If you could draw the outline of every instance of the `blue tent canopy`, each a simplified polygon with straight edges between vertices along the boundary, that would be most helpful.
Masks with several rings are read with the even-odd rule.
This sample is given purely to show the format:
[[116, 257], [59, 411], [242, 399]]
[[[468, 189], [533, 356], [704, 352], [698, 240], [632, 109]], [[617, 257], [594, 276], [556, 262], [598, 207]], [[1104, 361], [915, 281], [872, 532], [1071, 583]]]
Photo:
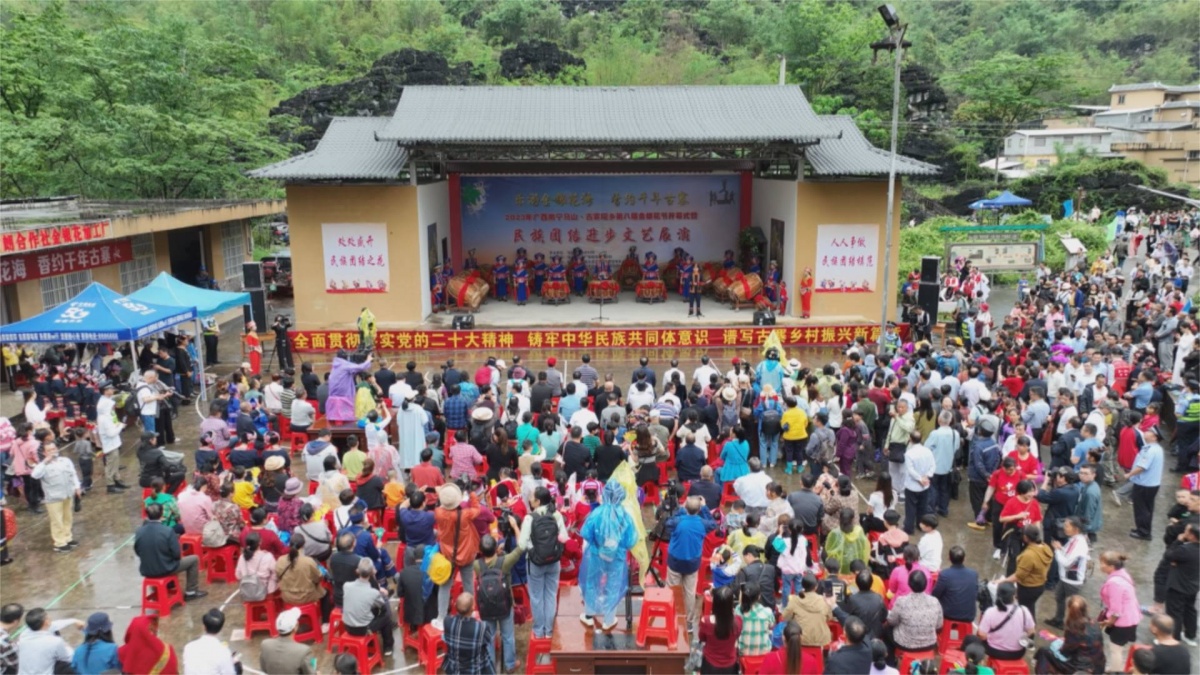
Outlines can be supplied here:
[[139, 302], [186, 308], [194, 307], [198, 316], [205, 317], [250, 303], [250, 294], [243, 292], [225, 292], [200, 288], [180, 281], [166, 272], [161, 272], [150, 284], [126, 297]]
[[179, 324], [194, 321], [196, 317], [196, 309], [192, 307], [167, 306], [142, 302], [124, 297], [94, 281], [75, 297], [48, 311], [25, 320], [0, 327], [0, 338], [9, 342], [100, 342], [136, 340]]
[[974, 210], [997, 210], [1009, 207], [1022, 206], [1032, 206], [1032, 201], [1015, 195], [1008, 191], [1005, 191], [994, 199], [984, 199], [971, 203], [968, 207]]

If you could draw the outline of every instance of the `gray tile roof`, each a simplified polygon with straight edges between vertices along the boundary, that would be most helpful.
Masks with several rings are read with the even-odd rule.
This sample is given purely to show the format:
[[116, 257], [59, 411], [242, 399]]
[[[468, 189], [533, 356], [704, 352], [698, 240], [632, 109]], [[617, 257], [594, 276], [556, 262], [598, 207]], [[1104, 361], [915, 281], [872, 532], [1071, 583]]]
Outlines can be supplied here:
[[[817, 145], [806, 148], [805, 154], [813, 173], [819, 176], [886, 175], [889, 171], [891, 153], [873, 146], [863, 135], [851, 117], [840, 115], [829, 115], [818, 117], [826, 126], [841, 132], [841, 139], [823, 140]], [[940, 172], [940, 167], [897, 154], [896, 170], [898, 175], [934, 175]]]
[[1166, 102], [1160, 108], [1167, 109], [1198, 108], [1200, 108], [1200, 100], [1181, 100]]
[[389, 119], [382, 117], [334, 117], [315, 150], [246, 173], [251, 177], [290, 180], [385, 180], [397, 178], [407, 162], [407, 153], [394, 142], [376, 140], [375, 134], [389, 124]]
[[738, 143], [784, 141], [808, 142], [837, 135], [821, 123], [798, 86], [660, 86], [588, 87], [542, 86], [510, 87], [476, 86], [406, 86], [390, 123], [378, 138], [407, 144], [430, 143], [457, 144], [487, 143], [606, 144], [676, 142], [699, 143]]
[[1114, 124], [1113, 127], [1134, 131], [1164, 131], [1187, 129], [1191, 128], [1190, 122], [1167, 122], [1150, 122], [1132, 123], [1125, 125]]
[[1114, 93], [1152, 89], [1162, 90], [1171, 93], [1187, 93], [1200, 92], [1200, 84], [1190, 85], [1168, 85], [1157, 81], [1145, 83], [1135, 83], [1110, 86], [1108, 93]]

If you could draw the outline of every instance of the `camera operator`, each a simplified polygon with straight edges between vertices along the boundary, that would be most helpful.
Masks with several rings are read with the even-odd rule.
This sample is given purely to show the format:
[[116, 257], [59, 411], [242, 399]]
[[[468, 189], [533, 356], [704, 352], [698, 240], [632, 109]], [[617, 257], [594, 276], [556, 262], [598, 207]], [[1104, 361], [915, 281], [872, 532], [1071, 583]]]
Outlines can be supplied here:
[[655, 512], [656, 524], [649, 534], [649, 538], [653, 541], [670, 541], [674, 524], [670, 522], [673, 516], [680, 510], [680, 500], [684, 497], [682, 488], [676, 479], [670, 479], [667, 484], [665, 494], [661, 503]]
[[292, 325], [290, 319], [286, 315], [278, 314], [274, 317], [274, 322], [271, 328], [275, 335], [275, 349], [281, 371], [285, 371], [294, 367], [290, 342], [288, 336], [288, 331]]

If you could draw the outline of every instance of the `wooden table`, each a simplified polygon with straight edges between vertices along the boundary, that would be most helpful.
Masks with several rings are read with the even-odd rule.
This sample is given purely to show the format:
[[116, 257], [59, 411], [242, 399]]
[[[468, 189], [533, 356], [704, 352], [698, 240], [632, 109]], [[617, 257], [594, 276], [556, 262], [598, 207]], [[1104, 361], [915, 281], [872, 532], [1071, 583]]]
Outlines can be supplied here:
[[686, 620], [681, 587], [671, 587], [676, 597], [677, 621], [679, 636], [675, 649], [671, 649], [661, 640], [650, 639], [645, 647], [637, 647], [636, 640], [637, 616], [640, 612], [640, 598], [634, 597], [635, 622], [632, 631], [625, 631], [626, 621], [618, 607], [618, 626], [609, 633], [598, 632], [583, 625], [578, 618], [584, 608], [580, 587], [573, 586], [564, 590], [559, 599], [558, 610], [551, 646], [551, 656], [555, 659], [558, 673], [569, 675], [594, 675], [643, 673], [647, 675], [677, 675], [683, 672], [689, 649], [686, 633]]
[[[327, 428], [331, 430], [331, 441], [338, 449], [339, 459], [348, 449], [347, 439], [352, 436], [357, 436], [360, 450], [366, 452], [368, 448], [365, 429], [358, 427], [356, 423], [330, 425], [328, 418], [321, 417], [307, 430], [308, 438], [313, 441], [319, 436], [319, 432]], [[397, 425], [394, 415], [387, 428], [389, 437], [394, 443], [397, 434]]]

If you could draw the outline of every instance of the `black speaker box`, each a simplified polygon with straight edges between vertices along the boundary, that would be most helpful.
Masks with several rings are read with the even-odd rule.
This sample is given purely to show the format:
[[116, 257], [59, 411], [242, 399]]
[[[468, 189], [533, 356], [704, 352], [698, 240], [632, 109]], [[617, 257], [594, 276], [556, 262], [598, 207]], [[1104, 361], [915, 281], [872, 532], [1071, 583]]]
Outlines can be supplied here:
[[926, 256], [922, 258], [920, 280], [923, 283], [939, 283], [939, 270], [941, 259], [936, 256]]
[[753, 325], [758, 326], [772, 326], [776, 324], [776, 318], [773, 312], [769, 310], [761, 310], [755, 312], [753, 318]]
[[918, 287], [918, 300], [917, 304], [922, 308], [934, 319], [930, 322], [936, 321], [939, 299], [940, 286], [936, 283], [921, 282]]
[[474, 328], [475, 324], [475, 318], [473, 314], [461, 314], [454, 316], [452, 323], [452, 328], [455, 330], [470, 330]]
[[261, 331], [267, 331], [266, 297], [265, 291], [260, 287], [245, 289], [250, 296], [250, 304], [243, 306], [244, 321], [248, 322], [252, 320], [256, 322], [257, 328]]
[[262, 288], [264, 285], [262, 266], [261, 262], [247, 262], [243, 264], [243, 288], [247, 291], [254, 289]]

